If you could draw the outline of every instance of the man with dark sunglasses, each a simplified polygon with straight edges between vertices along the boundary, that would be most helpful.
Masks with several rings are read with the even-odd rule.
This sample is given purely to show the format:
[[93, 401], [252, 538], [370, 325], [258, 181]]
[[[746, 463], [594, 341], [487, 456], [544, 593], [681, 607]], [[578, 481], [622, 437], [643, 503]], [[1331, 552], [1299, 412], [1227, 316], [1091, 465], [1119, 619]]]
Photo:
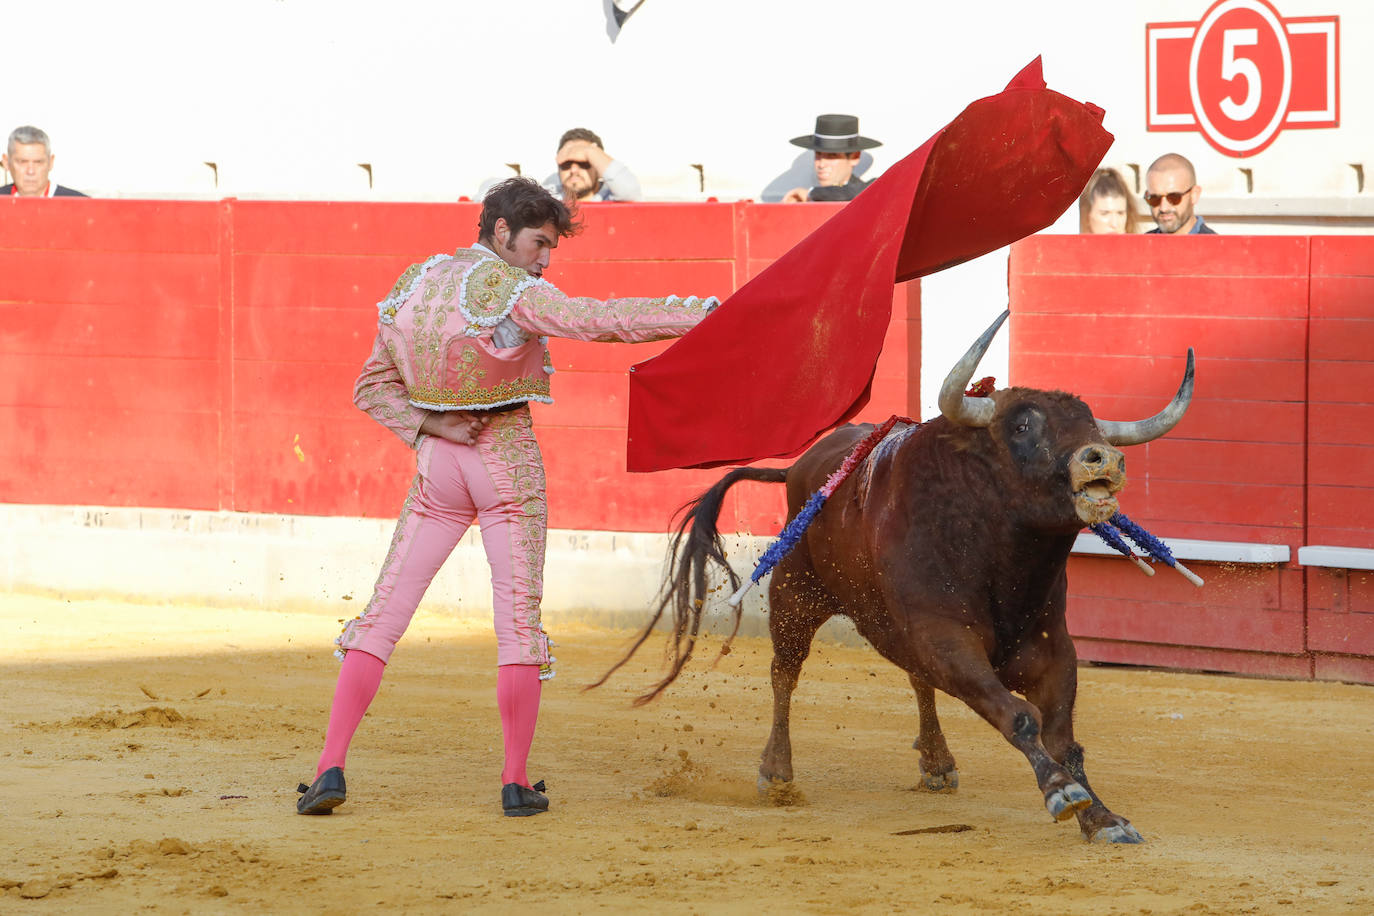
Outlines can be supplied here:
[[1192, 163], [1187, 158], [1175, 153], [1168, 153], [1158, 158], [1149, 168], [1146, 175], [1146, 191], [1144, 197], [1158, 228], [1146, 234], [1216, 234], [1204, 221], [1202, 217], [1194, 213], [1194, 207], [1201, 194]]
[[609, 201], [636, 201], [642, 198], [639, 182], [626, 166], [606, 153], [600, 137], [586, 128], [574, 128], [565, 132], [560, 139], [556, 159], [559, 172], [545, 180], [544, 187], [569, 202]]

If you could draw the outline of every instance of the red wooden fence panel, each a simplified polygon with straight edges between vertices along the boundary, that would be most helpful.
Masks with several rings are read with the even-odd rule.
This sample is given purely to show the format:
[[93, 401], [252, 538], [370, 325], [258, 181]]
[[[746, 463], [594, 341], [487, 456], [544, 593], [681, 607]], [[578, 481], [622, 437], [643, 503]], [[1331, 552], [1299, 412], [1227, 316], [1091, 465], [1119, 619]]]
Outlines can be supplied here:
[[[1308, 471], [1308, 543], [1374, 550], [1374, 239], [1367, 237], [1313, 238], [1309, 362]], [[1318, 676], [1374, 681], [1374, 571], [1308, 567], [1308, 636]]]
[[[1151, 237], [1039, 236], [1015, 244], [1011, 258], [1011, 377], [1016, 384], [1065, 388], [1082, 396], [1100, 417], [1119, 420], [1149, 416], [1164, 405], [1180, 382], [1187, 346], [1196, 348], [1197, 381], [1193, 404], [1184, 420], [1165, 439], [1126, 449], [1129, 481], [1120, 499], [1124, 513], [1162, 537], [1286, 544], [1294, 558], [1304, 539], [1308, 239], [1278, 237], [1220, 237], [1180, 240]], [[1070, 624], [1085, 658], [1307, 676], [1301, 570], [1295, 568], [1192, 565], [1209, 583], [1200, 591], [1172, 574], [1146, 578], [1121, 561], [1080, 556], [1070, 563]]]
[[159, 506], [210, 509], [217, 508], [218, 378], [220, 295], [217, 279], [219, 238], [215, 203], [186, 202], [0, 198], [0, 444], [0, 500], [13, 502]]
[[1308, 509], [1309, 543], [1374, 549], [1374, 239], [1363, 237], [1313, 239], [1309, 381], [1311, 410], [1307, 428], [1310, 498]]
[[394, 516], [404, 496], [414, 467], [410, 450], [352, 406], [352, 384], [371, 348], [376, 326], [376, 306], [408, 264], [465, 243], [479, 211], [477, 204], [398, 204], [237, 201], [232, 204], [233, 372], [230, 393], [230, 435], [233, 442], [231, 507], [240, 511], [324, 515]]

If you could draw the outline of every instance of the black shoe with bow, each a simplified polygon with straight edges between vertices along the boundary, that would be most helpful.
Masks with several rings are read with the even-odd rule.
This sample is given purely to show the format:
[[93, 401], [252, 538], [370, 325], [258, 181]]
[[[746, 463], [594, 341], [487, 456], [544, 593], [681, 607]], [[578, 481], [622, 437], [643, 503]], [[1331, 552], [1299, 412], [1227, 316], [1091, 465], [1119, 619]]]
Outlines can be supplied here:
[[509, 817], [521, 817], [534, 815], [546, 812], [549, 806], [548, 798], [543, 793], [547, 791], [545, 783], [542, 779], [531, 788], [517, 783], [509, 783], [504, 785], [501, 792], [503, 815]]
[[331, 767], [318, 776], [312, 785], [299, 784], [297, 790], [302, 796], [297, 803], [298, 814], [314, 815], [319, 814], [331, 814], [333, 809], [344, 802], [346, 797], [346, 787], [343, 770], [339, 767]]

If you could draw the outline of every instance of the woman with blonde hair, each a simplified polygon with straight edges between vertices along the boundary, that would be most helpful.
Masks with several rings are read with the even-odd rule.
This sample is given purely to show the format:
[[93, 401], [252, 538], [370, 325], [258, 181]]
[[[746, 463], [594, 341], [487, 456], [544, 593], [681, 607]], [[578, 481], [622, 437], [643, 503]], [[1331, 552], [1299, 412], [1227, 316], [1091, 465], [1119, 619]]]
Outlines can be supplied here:
[[1080, 198], [1080, 232], [1094, 234], [1116, 234], [1137, 232], [1137, 206], [1135, 198], [1127, 183], [1116, 170], [1109, 168], [1099, 168], [1093, 175]]

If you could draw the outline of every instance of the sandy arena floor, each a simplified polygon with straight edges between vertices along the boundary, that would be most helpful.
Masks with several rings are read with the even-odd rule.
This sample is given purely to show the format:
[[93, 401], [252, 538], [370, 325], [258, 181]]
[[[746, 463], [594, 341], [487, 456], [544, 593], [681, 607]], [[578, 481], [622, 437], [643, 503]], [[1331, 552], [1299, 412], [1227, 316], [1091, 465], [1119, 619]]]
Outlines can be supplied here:
[[958, 702], [941, 697], [941, 714], [963, 783], [952, 796], [916, 791], [915, 707], [903, 675], [869, 650], [818, 645], [804, 671], [793, 714], [798, 804], [781, 808], [758, 800], [754, 773], [769, 721], [768, 646], [746, 639], [712, 671], [704, 654], [662, 700], [639, 710], [627, 701], [651, 682], [661, 642], [597, 692], [579, 689], [617, 657], [629, 634], [548, 623], [558, 645], [559, 677], [547, 687], [530, 773], [550, 783], [551, 814], [503, 819], [499, 810], [500, 736], [494, 697], [494, 640], [483, 627], [420, 612], [350, 753], [348, 802], [330, 817], [295, 816], [295, 784], [313, 775], [337, 666], [327, 644], [337, 630], [333, 617], [0, 595], [0, 620], [12, 641], [0, 674], [0, 913], [232, 913], [481, 912], [850, 913], [1374, 913], [1374, 848], [1368, 836], [1374, 785], [1374, 689], [1352, 685], [1278, 682], [1110, 668], [1083, 668], [1077, 721], [1094, 787], [1150, 840], [1139, 848], [1085, 845], [1074, 822], [1051, 824], [1024, 759]]

